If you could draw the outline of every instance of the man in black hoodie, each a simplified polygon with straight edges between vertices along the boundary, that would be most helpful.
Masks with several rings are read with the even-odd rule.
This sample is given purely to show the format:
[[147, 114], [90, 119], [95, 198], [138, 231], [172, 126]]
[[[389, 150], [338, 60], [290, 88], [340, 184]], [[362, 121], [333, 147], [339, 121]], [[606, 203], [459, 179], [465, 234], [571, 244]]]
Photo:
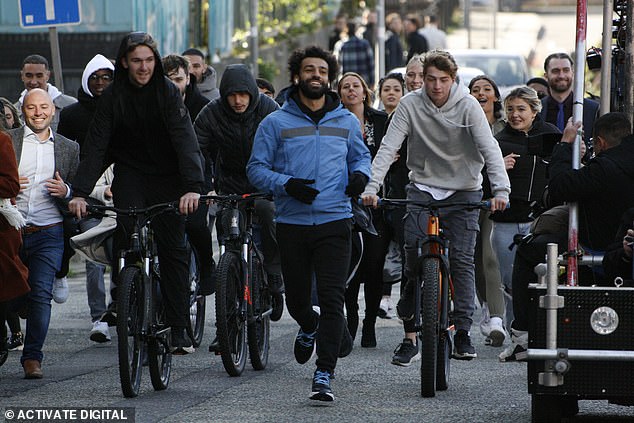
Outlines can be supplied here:
[[[111, 61], [101, 54], [97, 54], [87, 64], [82, 75], [82, 85], [78, 90], [78, 102], [70, 105], [61, 110], [58, 127], [58, 133], [78, 143], [81, 150], [91, 122], [97, 108], [97, 102], [107, 87], [113, 82], [114, 66]], [[106, 294], [104, 278], [105, 266], [86, 260], [86, 283], [88, 300], [93, 327], [90, 333], [90, 339], [96, 342], [106, 342], [110, 340], [108, 324], [101, 321], [101, 317], [106, 311]], [[62, 268], [55, 278], [65, 278], [68, 272], [70, 259], [75, 252], [69, 244], [69, 238], [76, 234], [75, 229], [76, 224], [69, 225], [69, 219], [65, 218], [65, 244]], [[78, 230], [85, 231], [98, 224], [101, 219], [89, 218], [79, 222]], [[103, 191], [105, 196], [109, 196], [109, 190], [104, 187]]]
[[[604, 115], [595, 121], [593, 137], [595, 157], [580, 169], [572, 169], [572, 146], [579, 124], [568, 123], [561, 142], [555, 146], [549, 168], [550, 176], [548, 190], [548, 199], [550, 204], [560, 204], [564, 202], [578, 202], [579, 224], [578, 237], [580, 246], [589, 251], [605, 251], [612, 242], [626, 210], [634, 206], [634, 137], [632, 133], [630, 119], [623, 113], [612, 112]], [[500, 361], [517, 361], [517, 354], [526, 350], [528, 341], [528, 283], [537, 283], [537, 278], [533, 270], [536, 265], [544, 261], [547, 242], [558, 242], [560, 253], [567, 250], [567, 233], [538, 235], [532, 241], [521, 244], [518, 248], [513, 267], [512, 283], [514, 318], [511, 327], [511, 345], [499, 355]]]
[[[143, 207], [180, 198], [179, 209], [182, 215], [195, 212], [203, 186], [202, 158], [188, 112], [177, 87], [164, 76], [160, 57], [154, 40], [148, 33], [134, 32], [123, 37], [116, 59], [114, 81], [102, 95], [85, 142], [83, 158], [78, 171], [79, 176], [69, 208], [78, 218], [86, 214], [86, 200], [99, 177], [108, 165], [115, 163], [112, 190], [115, 206], [119, 208]], [[161, 288], [166, 308], [166, 319], [171, 328], [173, 354], [183, 354], [193, 352], [192, 342], [187, 335], [189, 299], [188, 273], [189, 263], [185, 240], [185, 224], [183, 216], [164, 214], [154, 219], [153, 224], [161, 266]], [[115, 249], [125, 248], [132, 220], [118, 216], [118, 229], [115, 235]]]
[[[225, 69], [220, 85], [220, 98], [214, 100], [204, 107], [195, 121], [194, 126], [202, 151], [208, 161], [214, 164], [214, 190], [220, 194], [240, 194], [257, 191], [249, 182], [246, 173], [246, 166], [251, 154], [254, 136], [259, 124], [266, 116], [279, 108], [274, 100], [264, 94], [260, 93], [255, 79], [246, 65], [234, 64]], [[267, 273], [269, 286], [273, 295], [273, 309], [271, 320], [279, 320], [283, 310], [283, 286], [278, 245], [275, 237], [274, 206], [272, 201], [256, 200], [255, 211], [261, 225], [262, 244], [264, 257], [264, 266]], [[217, 351], [217, 345], [213, 341], [210, 350]]]

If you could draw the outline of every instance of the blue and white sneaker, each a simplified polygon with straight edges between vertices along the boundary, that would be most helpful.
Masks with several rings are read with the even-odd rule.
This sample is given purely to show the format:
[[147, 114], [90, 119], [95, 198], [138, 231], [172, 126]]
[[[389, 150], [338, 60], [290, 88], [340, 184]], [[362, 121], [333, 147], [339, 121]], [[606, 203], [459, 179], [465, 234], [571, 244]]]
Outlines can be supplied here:
[[304, 332], [300, 327], [294, 343], [294, 355], [296, 360], [299, 364], [303, 364], [307, 362], [312, 358], [315, 353], [316, 349], [316, 340], [317, 330], [310, 333]]
[[334, 401], [334, 395], [330, 386], [331, 373], [329, 371], [317, 369], [314, 374], [312, 386], [312, 391], [309, 399], [314, 400], [328, 402]]

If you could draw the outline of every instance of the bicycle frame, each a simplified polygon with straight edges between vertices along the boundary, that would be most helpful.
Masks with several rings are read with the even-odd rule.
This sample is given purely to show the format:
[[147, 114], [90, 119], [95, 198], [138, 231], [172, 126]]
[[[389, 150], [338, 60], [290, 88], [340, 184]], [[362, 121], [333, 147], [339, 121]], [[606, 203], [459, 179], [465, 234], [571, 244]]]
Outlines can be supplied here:
[[[243, 316], [247, 316], [247, 308], [252, 305], [252, 298], [251, 291], [252, 283], [251, 278], [254, 272], [252, 255], [256, 255], [261, 262], [263, 262], [263, 256], [261, 252], [255, 244], [253, 237], [253, 214], [255, 207], [252, 201], [259, 199], [269, 199], [270, 195], [263, 193], [252, 193], [254, 194], [231, 195], [220, 195], [201, 196], [201, 200], [213, 200], [226, 207], [231, 213], [229, 220], [228, 234], [223, 234], [219, 239], [221, 256], [228, 250], [239, 251], [241, 259], [242, 271], [242, 281], [244, 281], [241, 309]], [[244, 208], [244, 213], [241, 211], [239, 203], [249, 201]], [[241, 222], [244, 221], [244, 229], [241, 230]], [[248, 316], [251, 320], [255, 316]]]
[[[419, 262], [426, 257], [431, 257], [439, 259], [442, 270], [439, 275], [439, 290], [440, 294], [438, 299], [439, 321], [439, 330], [452, 331], [454, 326], [449, 321], [449, 307], [450, 301], [454, 296], [454, 290], [449, 269], [449, 240], [443, 236], [440, 224], [439, 210], [431, 208], [427, 221], [427, 240], [417, 240], [417, 258]], [[421, 287], [418, 283], [416, 287], [415, 310], [420, 311], [421, 307]], [[415, 312], [415, 328], [418, 332], [421, 327], [421, 312]], [[426, 244], [429, 248], [428, 252], [424, 254], [424, 247]], [[446, 275], [446, 280], [443, 279], [443, 275]]]

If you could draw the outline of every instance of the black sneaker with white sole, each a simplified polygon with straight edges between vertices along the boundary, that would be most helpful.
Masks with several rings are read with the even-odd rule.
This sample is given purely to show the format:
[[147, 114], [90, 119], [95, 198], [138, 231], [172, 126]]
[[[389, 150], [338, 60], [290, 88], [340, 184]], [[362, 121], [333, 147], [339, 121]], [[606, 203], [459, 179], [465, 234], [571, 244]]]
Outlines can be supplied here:
[[404, 338], [402, 343], [400, 343], [394, 351], [394, 354], [392, 358], [392, 364], [400, 366], [408, 367], [414, 362], [420, 359], [420, 354], [418, 344], [415, 344], [412, 340], [408, 338]]
[[477, 357], [475, 350], [471, 342], [469, 334], [466, 330], [458, 330], [454, 337], [454, 347], [453, 358], [461, 360], [470, 360]]
[[334, 394], [331, 388], [330, 381], [332, 375], [330, 371], [317, 369], [314, 374], [312, 385], [312, 391], [309, 397], [312, 400], [330, 402], [334, 401]]

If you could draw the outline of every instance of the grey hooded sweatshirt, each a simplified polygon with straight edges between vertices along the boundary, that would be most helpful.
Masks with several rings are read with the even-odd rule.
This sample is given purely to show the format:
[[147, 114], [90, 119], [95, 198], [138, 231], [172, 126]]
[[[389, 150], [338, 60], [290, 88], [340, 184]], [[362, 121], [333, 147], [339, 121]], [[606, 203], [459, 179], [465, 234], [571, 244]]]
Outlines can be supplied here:
[[500, 149], [492, 133], [485, 115], [478, 101], [454, 83], [447, 102], [440, 108], [436, 107], [423, 88], [410, 93], [401, 99], [379, 149], [372, 163], [372, 177], [366, 187], [364, 195], [376, 194], [404, 139], [408, 138], [407, 164], [410, 182], [421, 184], [446, 190], [465, 191], [476, 191], [481, 189], [483, 179], [481, 172], [485, 164], [490, 181], [493, 195], [507, 199], [510, 192], [510, 184]]

